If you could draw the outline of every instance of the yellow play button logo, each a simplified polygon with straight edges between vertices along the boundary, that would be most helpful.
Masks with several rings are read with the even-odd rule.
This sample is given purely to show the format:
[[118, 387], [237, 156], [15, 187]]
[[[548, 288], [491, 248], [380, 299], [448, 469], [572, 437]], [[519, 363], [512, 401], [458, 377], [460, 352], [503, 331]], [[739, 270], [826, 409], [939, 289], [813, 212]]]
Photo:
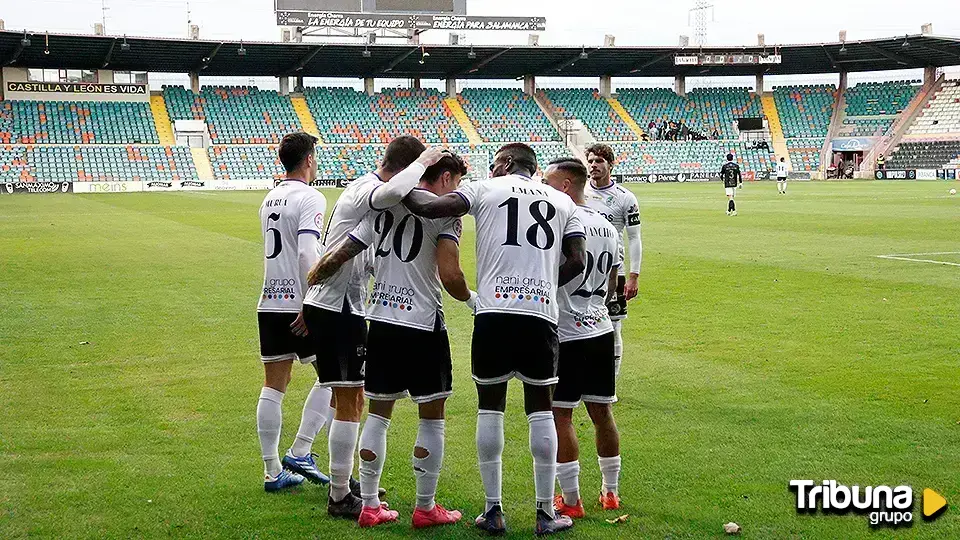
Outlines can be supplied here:
[[947, 501], [943, 496], [929, 488], [925, 488], [923, 491], [923, 515], [928, 518], [936, 514], [940, 511], [947, 505]]

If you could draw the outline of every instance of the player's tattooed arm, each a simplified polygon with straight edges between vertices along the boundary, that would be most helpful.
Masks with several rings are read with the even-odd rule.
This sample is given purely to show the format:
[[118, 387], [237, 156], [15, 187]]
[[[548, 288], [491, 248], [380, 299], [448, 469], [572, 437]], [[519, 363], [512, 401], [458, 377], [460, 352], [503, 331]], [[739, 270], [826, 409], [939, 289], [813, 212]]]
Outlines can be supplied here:
[[456, 193], [449, 193], [441, 197], [437, 197], [431, 193], [414, 189], [403, 201], [406, 207], [413, 213], [423, 218], [434, 219], [448, 217], [459, 217], [465, 215], [469, 209], [465, 199]]
[[563, 286], [578, 276], [584, 271], [586, 258], [585, 251], [585, 237], [579, 235], [564, 237], [562, 247], [562, 251], [565, 257], [565, 261], [561, 265], [559, 271], [558, 285]]
[[469, 300], [471, 295], [459, 262], [459, 246], [454, 240], [447, 238], [442, 238], [438, 240], [436, 256], [437, 256], [438, 273], [444, 288], [453, 298], [462, 302]]
[[353, 238], [348, 236], [333, 250], [327, 253], [313, 266], [308, 275], [308, 285], [312, 287], [321, 284], [335, 274], [347, 262], [364, 251], [367, 246]]

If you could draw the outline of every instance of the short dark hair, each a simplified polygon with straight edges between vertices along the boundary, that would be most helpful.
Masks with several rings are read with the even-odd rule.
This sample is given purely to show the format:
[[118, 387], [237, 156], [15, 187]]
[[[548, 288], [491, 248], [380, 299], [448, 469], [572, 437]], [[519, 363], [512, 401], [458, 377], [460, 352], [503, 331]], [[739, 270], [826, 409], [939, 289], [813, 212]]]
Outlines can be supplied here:
[[586, 166], [578, 159], [571, 157], [563, 157], [551, 161], [548, 166], [557, 168], [557, 169], [571, 174], [579, 187], [585, 187], [588, 173]]
[[315, 147], [318, 139], [312, 135], [302, 132], [286, 134], [281, 141], [278, 150], [278, 156], [285, 170], [288, 174], [297, 170], [306, 159], [310, 155], [315, 151]]
[[728, 153], [726, 157], [727, 161], [733, 161], [734, 157], [732, 153]]
[[408, 135], [402, 135], [392, 140], [388, 145], [381, 165], [386, 172], [391, 173], [397, 173], [407, 168], [426, 150], [426, 146], [418, 138]]
[[458, 155], [451, 151], [445, 151], [444, 156], [435, 164], [427, 168], [421, 179], [432, 185], [441, 177], [444, 172], [449, 172], [462, 176], [467, 174], [467, 166], [463, 159]]
[[536, 153], [531, 146], [521, 143], [510, 143], [503, 146], [496, 152], [495, 156], [503, 155], [512, 159], [513, 162], [521, 167], [526, 168], [528, 172], [533, 173], [538, 169]]
[[609, 145], [603, 144], [594, 144], [587, 148], [586, 153], [587, 158], [592, 153], [608, 162], [612, 166], [615, 160], [615, 155], [613, 149]]

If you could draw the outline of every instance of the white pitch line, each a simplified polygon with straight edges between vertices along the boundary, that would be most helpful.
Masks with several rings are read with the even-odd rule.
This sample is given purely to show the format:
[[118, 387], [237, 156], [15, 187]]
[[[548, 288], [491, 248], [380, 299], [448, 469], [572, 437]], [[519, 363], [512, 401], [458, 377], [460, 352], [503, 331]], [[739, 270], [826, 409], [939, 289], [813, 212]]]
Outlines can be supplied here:
[[[947, 265], [960, 267], [960, 263], [925, 259], [919, 259], [901, 256], [885, 255], [879, 255], [874, 257], [885, 259], [913, 262], [931, 263], [934, 264]], [[958, 252], [944, 252], [943, 254], [953, 254]]]
[[943, 255], [960, 254], [960, 251], [954, 251], [952, 252], [930, 252], [920, 253], [898, 254], [890, 254], [890, 256], [910, 257], [915, 256]]

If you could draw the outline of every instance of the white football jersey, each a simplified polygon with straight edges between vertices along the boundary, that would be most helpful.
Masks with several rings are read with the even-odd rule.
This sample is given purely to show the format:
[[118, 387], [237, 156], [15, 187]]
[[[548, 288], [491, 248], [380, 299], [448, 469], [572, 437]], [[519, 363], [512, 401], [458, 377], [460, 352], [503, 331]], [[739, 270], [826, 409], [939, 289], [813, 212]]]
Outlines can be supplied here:
[[[364, 315], [364, 301], [366, 294], [368, 276], [363, 257], [356, 257], [343, 265], [340, 270], [319, 286], [311, 287], [306, 296], [305, 303], [321, 308], [337, 312], [341, 312], [346, 304], [351, 314]], [[375, 173], [369, 173], [353, 181], [342, 193], [334, 206], [330, 220], [323, 237], [324, 249], [335, 249], [361, 222], [371, 209], [370, 198], [373, 191], [383, 183]]]
[[786, 178], [788, 175], [787, 163], [783, 162], [777, 162], [776, 167], [776, 174], [778, 178]]
[[[615, 183], [610, 184], [602, 188], [595, 187], [592, 182], [588, 182], [584, 192], [587, 205], [604, 216], [614, 227], [618, 233], [619, 251], [619, 262], [624, 262], [624, 253], [623, 232], [625, 227], [639, 225], [641, 224], [639, 206], [635, 195], [627, 189]], [[620, 275], [625, 275], [625, 270], [622, 263], [619, 271]]]
[[511, 175], [463, 184], [456, 192], [468, 204], [468, 213], [476, 218], [477, 293], [477, 313], [505, 313], [537, 316], [556, 324], [558, 319], [557, 290], [558, 271], [560, 266], [562, 240], [567, 237], [584, 236], [584, 229], [576, 215], [576, 206], [567, 195], [544, 184], [536, 183], [524, 176]]
[[607, 288], [611, 269], [619, 265], [618, 254], [618, 233], [605, 217], [588, 207], [580, 206], [577, 210], [577, 216], [585, 228], [587, 257], [585, 272], [561, 288], [558, 295], [560, 313], [558, 326], [559, 340], [563, 342], [589, 338], [605, 334], [613, 330], [606, 303]]
[[458, 243], [462, 230], [461, 218], [426, 219], [413, 215], [402, 203], [379, 213], [371, 212], [351, 234], [351, 238], [374, 250], [374, 286], [368, 297], [367, 319], [430, 331], [446, 328], [443, 320], [441, 286], [438, 270], [436, 253], [439, 240], [446, 237]]
[[258, 306], [258, 312], [300, 312], [306, 290], [306, 272], [310, 269], [300, 269], [299, 242], [311, 241], [318, 252], [321, 248], [320, 241], [323, 228], [326, 203], [325, 196], [301, 181], [286, 180], [270, 191], [265, 198], [259, 210], [264, 248], [264, 279], [262, 292]]

